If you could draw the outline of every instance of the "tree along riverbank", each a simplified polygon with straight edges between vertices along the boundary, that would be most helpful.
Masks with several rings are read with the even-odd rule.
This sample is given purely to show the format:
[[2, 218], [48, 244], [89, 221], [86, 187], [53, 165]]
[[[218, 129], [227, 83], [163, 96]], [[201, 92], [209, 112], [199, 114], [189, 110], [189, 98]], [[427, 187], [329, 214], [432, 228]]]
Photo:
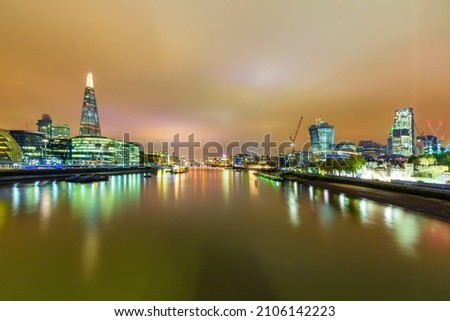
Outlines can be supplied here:
[[426, 187], [403, 185], [395, 183], [376, 182], [344, 177], [336, 177], [315, 175], [300, 173], [285, 173], [283, 179], [297, 181], [304, 184], [330, 190], [331, 192], [342, 193], [352, 197], [364, 198], [387, 204], [393, 205], [442, 218], [450, 219], [450, 191], [443, 189], [434, 189]]

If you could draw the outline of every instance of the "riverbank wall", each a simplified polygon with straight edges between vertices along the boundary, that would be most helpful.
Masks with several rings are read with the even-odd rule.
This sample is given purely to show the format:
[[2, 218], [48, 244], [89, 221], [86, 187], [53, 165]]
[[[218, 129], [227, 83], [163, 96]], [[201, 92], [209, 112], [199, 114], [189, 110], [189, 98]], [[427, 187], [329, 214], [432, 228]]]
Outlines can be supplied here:
[[450, 185], [411, 182], [405, 181], [384, 182], [378, 181], [366, 180], [357, 178], [310, 174], [295, 172], [287, 172], [282, 175], [284, 179], [288, 180], [307, 181], [318, 181], [351, 185], [388, 191], [439, 199], [443, 200], [450, 201]]
[[343, 193], [351, 197], [368, 199], [382, 203], [400, 207], [418, 212], [427, 215], [431, 215], [443, 219], [450, 220], [450, 210], [449, 191], [432, 191], [417, 187], [413, 188], [412, 187], [380, 182], [367, 182], [357, 179], [338, 177], [323, 176], [299, 173], [286, 173], [284, 179], [287, 180], [297, 181], [303, 184], [329, 190], [335, 193]]
[[94, 173], [104, 175], [114, 175], [134, 173], [152, 172], [156, 171], [152, 168], [144, 167], [79, 167], [77, 168], [60, 168], [54, 169], [50, 168], [36, 169], [12, 169], [0, 170], [0, 184], [5, 184], [23, 181], [48, 180], [51, 179], [58, 180], [62, 180], [70, 176], [78, 174], [85, 174]]

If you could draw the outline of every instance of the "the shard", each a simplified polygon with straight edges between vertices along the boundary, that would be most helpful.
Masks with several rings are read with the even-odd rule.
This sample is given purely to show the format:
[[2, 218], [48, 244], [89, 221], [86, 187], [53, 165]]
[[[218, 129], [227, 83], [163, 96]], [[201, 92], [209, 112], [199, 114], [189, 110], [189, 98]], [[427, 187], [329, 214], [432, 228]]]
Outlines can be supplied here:
[[80, 125], [79, 136], [101, 136], [100, 124], [97, 106], [92, 73], [88, 73], [87, 78], [82, 110], [81, 119]]

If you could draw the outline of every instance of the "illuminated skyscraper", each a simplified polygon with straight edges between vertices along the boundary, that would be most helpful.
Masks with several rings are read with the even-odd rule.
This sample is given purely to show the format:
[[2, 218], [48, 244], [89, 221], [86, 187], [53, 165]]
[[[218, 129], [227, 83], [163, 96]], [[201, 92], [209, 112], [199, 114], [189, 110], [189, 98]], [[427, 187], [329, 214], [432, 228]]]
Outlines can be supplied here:
[[414, 154], [414, 146], [415, 142], [414, 133], [414, 116], [412, 107], [406, 107], [395, 110], [394, 121], [393, 126], [390, 132], [390, 136], [388, 139], [388, 150], [390, 154], [396, 155], [400, 155], [408, 157]]
[[81, 119], [80, 125], [79, 136], [101, 136], [100, 124], [99, 119], [94, 88], [93, 79], [92, 73], [88, 73], [87, 78], [86, 86], [84, 94], [83, 106], [82, 110]]
[[52, 137], [52, 119], [50, 115], [48, 114], [43, 114], [41, 119], [38, 120], [36, 125], [38, 126], [38, 131], [44, 133], [47, 139]]
[[334, 128], [335, 127], [320, 119], [315, 124], [310, 126], [309, 129], [311, 143], [312, 153], [317, 154], [325, 155], [333, 149], [334, 143]]

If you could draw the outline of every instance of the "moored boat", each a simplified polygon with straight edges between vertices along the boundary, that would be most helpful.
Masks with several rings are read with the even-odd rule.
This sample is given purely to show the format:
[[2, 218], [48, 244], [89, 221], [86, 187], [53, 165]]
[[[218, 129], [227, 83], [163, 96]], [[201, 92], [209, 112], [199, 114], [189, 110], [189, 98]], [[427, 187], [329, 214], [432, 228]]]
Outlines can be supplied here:
[[255, 176], [266, 178], [271, 180], [280, 182], [284, 180], [283, 179], [280, 175], [271, 174], [262, 172], [258, 171], [260, 172], [255, 172], [254, 175], [257, 175]]
[[78, 175], [73, 175], [66, 178], [65, 180], [66, 182], [85, 183], [89, 183], [99, 181], [105, 181], [109, 180], [109, 176], [105, 175], [95, 174], [76, 174]]
[[175, 174], [184, 173], [189, 171], [189, 167], [188, 166], [180, 165], [174, 165], [170, 170], [171, 173]]

